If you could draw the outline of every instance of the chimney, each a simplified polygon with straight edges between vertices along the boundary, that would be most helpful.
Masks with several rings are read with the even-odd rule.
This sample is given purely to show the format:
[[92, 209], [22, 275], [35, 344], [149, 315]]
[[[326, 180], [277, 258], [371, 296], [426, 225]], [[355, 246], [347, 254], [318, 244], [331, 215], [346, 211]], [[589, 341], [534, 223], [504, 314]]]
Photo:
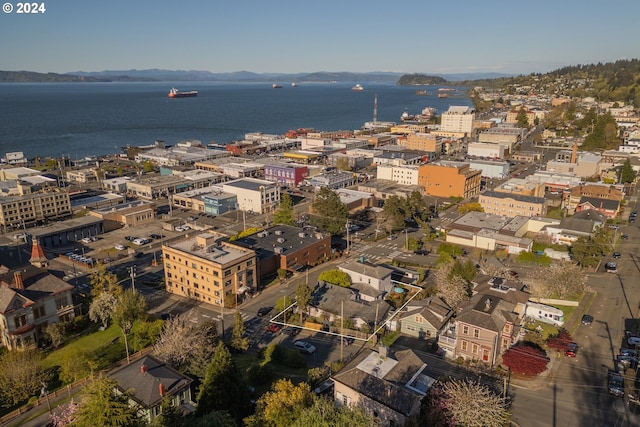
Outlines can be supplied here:
[[165, 395], [165, 387], [162, 381], [161, 383], [160, 381], [159, 386], [159, 393], [161, 397], [164, 397]]
[[22, 276], [22, 272], [18, 271], [14, 272], [14, 288], [19, 290], [23, 290], [24, 288], [24, 284]]
[[145, 373], [147, 372], [147, 366], [143, 363], [140, 367], [140, 372], [144, 374]]
[[492, 302], [490, 298], [487, 298], [485, 301], [485, 311], [489, 311], [492, 305]]

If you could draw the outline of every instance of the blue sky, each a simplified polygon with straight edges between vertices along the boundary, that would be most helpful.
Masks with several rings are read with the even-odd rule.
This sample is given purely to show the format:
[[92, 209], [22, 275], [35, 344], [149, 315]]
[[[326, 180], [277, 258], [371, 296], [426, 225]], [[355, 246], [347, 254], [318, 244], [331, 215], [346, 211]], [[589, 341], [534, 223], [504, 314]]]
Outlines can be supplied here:
[[15, 14], [16, 0], [1, 0], [14, 6], [13, 14], [0, 13], [0, 70], [25, 70], [41, 72], [58, 72], [138, 69], [205, 70], [213, 72], [247, 71], [277, 73], [326, 71], [428, 73], [499, 72], [513, 74], [550, 71], [564, 66], [640, 58], [640, 0], [613, 0], [608, 2], [592, 0], [539, 0], [534, 2], [491, 0], [410, 0], [392, 1], [370, 0], [297, 0], [194, 0], [188, 1], [148, 0], [45, 0], [46, 13], [36, 15]]

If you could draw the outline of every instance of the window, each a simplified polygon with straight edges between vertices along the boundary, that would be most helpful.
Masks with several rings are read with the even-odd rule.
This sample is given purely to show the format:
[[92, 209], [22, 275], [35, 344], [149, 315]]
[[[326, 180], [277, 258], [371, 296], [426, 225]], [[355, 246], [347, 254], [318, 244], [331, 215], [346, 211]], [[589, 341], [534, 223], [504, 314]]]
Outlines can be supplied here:
[[474, 354], [478, 354], [478, 346], [477, 344], [473, 344], [472, 347], [472, 353]]
[[461, 340], [461, 347], [462, 351], [467, 351], [468, 347], [468, 342], [463, 340], [462, 342]]
[[474, 338], [479, 338], [479, 329], [474, 329]]
[[467, 325], [463, 325], [463, 329], [462, 332], [464, 335], [468, 335], [469, 333], [469, 326]]

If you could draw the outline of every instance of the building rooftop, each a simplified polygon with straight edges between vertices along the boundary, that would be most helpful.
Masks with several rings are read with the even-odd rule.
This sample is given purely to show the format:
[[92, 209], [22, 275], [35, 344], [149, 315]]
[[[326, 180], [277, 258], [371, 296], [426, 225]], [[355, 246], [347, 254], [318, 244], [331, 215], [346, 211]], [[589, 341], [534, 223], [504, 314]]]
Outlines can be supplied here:
[[546, 200], [544, 198], [532, 196], [527, 196], [523, 195], [504, 192], [498, 192], [489, 190], [484, 192], [480, 195], [482, 196], [495, 198], [502, 199], [512, 199], [521, 202], [540, 204], [544, 204]]
[[232, 263], [248, 255], [255, 254], [252, 250], [238, 246], [222, 241], [223, 235], [216, 233], [200, 233], [202, 234], [193, 235], [179, 241], [170, 243], [167, 246], [173, 249], [179, 250], [188, 254], [214, 262], [221, 265]]
[[260, 191], [264, 188], [270, 188], [277, 187], [276, 183], [269, 181], [252, 178], [241, 178], [239, 179], [230, 181], [222, 183], [223, 188], [227, 186], [237, 188], [249, 190], [254, 191]]

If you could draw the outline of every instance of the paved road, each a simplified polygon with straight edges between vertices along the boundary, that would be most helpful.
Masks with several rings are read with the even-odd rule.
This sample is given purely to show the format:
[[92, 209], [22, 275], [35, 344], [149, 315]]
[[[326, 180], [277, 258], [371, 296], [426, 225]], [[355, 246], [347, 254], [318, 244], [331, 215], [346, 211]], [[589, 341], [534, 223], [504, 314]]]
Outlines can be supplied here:
[[[514, 389], [513, 419], [522, 427], [575, 426], [640, 426], [640, 416], [631, 413], [624, 399], [610, 396], [607, 391], [607, 371], [614, 368], [614, 361], [619, 349], [624, 345], [624, 331], [637, 327], [640, 302], [640, 269], [636, 253], [640, 248], [640, 230], [634, 225], [621, 227], [621, 233], [628, 234], [630, 239], [619, 241], [616, 248], [623, 256], [618, 260], [618, 274], [606, 273], [601, 265], [597, 273], [588, 274], [588, 287], [597, 294], [586, 311], [596, 318], [591, 326], [580, 325], [579, 319], [570, 331], [580, 348], [576, 359], [561, 357], [554, 360], [553, 379], [539, 390]], [[628, 387], [635, 381], [635, 373], [629, 369], [625, 374]], [[576, 312], [577, 320], [583, 313]], [[604, 261], [612, 260], [609, 256]]]

